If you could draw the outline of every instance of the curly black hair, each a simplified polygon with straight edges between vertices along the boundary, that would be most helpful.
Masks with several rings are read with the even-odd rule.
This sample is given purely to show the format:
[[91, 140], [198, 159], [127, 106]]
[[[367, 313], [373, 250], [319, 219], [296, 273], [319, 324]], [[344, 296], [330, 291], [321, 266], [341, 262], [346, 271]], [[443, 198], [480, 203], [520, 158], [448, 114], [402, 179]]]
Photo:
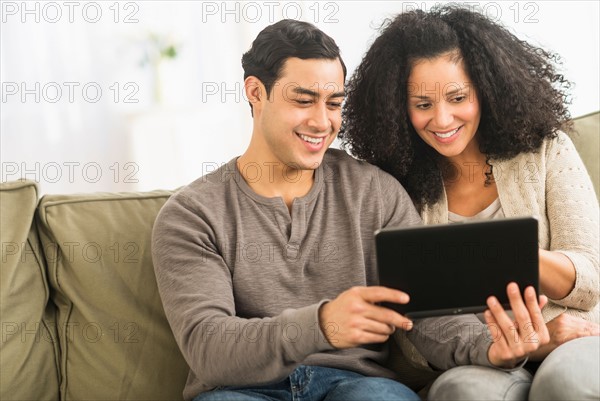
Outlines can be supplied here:
[[569, 103], [567, 91], [571, 84], [556, 70], [560, 60], [559, 56], [531, 45], [519, 39], [504, 27], [481, 14], [457, 5], [435, 7], [428, 12], [417, 10], [401, 14], [383, 24], [381, 34], [373, 43], [347, 84], [347, 96], [343, 111], [343, 122], [340, 132], [342, 146], [358, 157], [378, 166], [394, 176], [401, 182], [419, 209], [440, 199], [443, 189], [440, 156], [419, 137], [410, 122], [407, 109], [407, 81], [416, 60], [433, 58], [453, 52], [462, 62], [480, 101], [481, 118], [478, 130], [479, 146], [488, 161], [509, 159], [520, 153], [537, 151], [545, 138], [557, 136], [555, 131], [569, 127], [570, 116], [567, 107]]

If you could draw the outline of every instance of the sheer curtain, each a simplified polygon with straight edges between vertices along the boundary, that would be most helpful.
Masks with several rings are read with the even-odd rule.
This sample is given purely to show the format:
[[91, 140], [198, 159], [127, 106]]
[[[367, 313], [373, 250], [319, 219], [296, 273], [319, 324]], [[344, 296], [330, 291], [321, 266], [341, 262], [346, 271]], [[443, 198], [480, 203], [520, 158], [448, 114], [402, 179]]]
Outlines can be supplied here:
[[[100, 163], [105, 162], [96, 158], [101, 154], [107, 154], [112, 147], [111, 138], [107, 133], [113, 132], [118, 121], [111, 117], [110, 105], [104, 98], [107, 94], [105, 88], [98, 102], [93, 103], [100, 94], [94, 90], [106, 82], [108, 71], [94, 61], [97, 42], [92, 25], [79, 23], [65, 24], [36, 23], [34, 16], [25, 15], [30, 19], [23, 22], [18, 18], [11, 18], [4, 14], [2, 29], [2, 68], [1, 72], [2, 88], [2, 179], [13, 179], [21, 176], [38, 181], [48, 190], [53, 181], [70, 181], [62, 169], [70, 163], [94, 161]], [[82, 90], [85, 86], [86, 91], [84, 99]]]
[[[360, 61], [385, 18], [410, 9], [430, 9], [436, 2], [350, 1], [224, 2], [191, 1], [13, 2], [3, 1], [0, 39], [2, 96], [0, 119], [0, 153], [3, 181], [25, 177], [39, 182], [42, 193], [63, 193], [99, 191], [133, 191], [159, 188], [172, 189], [185, 184], [241, 153], [249, 142], [252, 126], [249, 108], [242, 94], [243, 74], [239, 60], [258, 32], [271, 23], [284, 18], [299, 18], [317, 25], [337, 40], [350, 73]], [[564, 74], [575, 83], [572, 116], [599, 110], [598, 80], [599, 16], [598, 2], [583, 1], [561, 2], [537, 2], [467, 2], [507, 26], [519, 37], [537, 43], [562, 55], [564, 60]]]
[[[241, 92], [230, 94], [232, 88], [240, 89], [241, 78], [240, 55], [249, 44], [243, 24], [227, 24], [216, 18], [203, 17], [203, 5], [199, 2], [83, 2], [70, 10], [61, 3], [44, 9], [44, 3], [14, 3], [13, 7], [3, 6], [1, 79], [2, 83], [1, 144], [2, 181], [23, 177], [38, 181], [43, 193], [136, 190], [171, 188], [187, 183], [207, 169], [240, 153], [248, 141], [251, 128], [248, 109], [241, 100]], [[171, 46], [175, 49], [171, 56], [158, 57], [159, 50]], [[220, 92], [229, 90], [223, 100]], [[57, 8], [63, 17], [57, 20]]]

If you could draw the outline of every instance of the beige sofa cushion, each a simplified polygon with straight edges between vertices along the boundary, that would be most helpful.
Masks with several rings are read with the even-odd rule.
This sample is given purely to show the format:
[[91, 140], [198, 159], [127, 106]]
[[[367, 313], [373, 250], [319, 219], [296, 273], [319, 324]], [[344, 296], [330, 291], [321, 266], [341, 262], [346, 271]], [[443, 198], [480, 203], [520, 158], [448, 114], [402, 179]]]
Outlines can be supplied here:
[[574, 124], [573, 131], [570, 135], [591, 177], [597, 195], [600, 199], [600, 112], [596, 112], [573, 119]]
[[58, 308], [57, 325], [61, 348], [61, 365], [63, 376], [61, 391], [64, 400], [182, 400], [182, 392], [188, 372], [188, 368], [176, 344], [166, 319], [156, 285], [150, 250], [151, 231], [156, 215], [171, 193], [165, 190], [145, 193], [122, 193], [74, 195], [48, 195], [43, 197], [38, 208], [41, 238], [45, 250], [50, 284], [53, 290], [52, 297]]
[[0, 183], [0, 240], [2, 247], [1, 255], [0, 296], [0, 316], [2, 331], [2, 339], [0, 347], [0, 400], [57, 400], [59, 396], [58, 346], [53, 321], [53, 311], [51, 307], [47, 307], [49, 296], [45, 267], [40, 252], [40, 246], [33, 222], [37, 199], [37, 189], [35, 183], [27, 181]]

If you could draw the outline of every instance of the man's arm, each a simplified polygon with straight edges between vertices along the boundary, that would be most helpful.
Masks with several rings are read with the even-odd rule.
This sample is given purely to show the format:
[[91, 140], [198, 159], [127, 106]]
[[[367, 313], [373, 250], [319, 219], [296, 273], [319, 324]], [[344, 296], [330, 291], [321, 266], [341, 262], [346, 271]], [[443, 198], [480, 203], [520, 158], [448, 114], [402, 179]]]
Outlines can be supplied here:
[[236, 316], [231, 273], [220, 254], [213, 231], [208, 223], [197, 212], [192, 211], [186, 198], [180, 194], [174, 196], [161, 211], [154, 226], [153, 239], [153, 257], [158, 287], [166, 314], [177, 342], [194, 375], [203, 383], [204, 390], [223, 385], [259, 384], [282, 379], [301, 361], [310, 354], [333, 349], [319, 329], [318, 318], [319, 304], [284, 311], [278, 316], [266, 318], [244, 319]]

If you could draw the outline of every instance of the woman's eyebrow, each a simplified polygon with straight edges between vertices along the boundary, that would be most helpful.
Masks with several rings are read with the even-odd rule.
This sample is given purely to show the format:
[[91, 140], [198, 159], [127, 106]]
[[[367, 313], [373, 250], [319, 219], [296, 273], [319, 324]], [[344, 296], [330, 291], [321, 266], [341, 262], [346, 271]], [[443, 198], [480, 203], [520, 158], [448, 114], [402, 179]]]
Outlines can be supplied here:
[[[452, 87], [456, 89], [446, 91], [442, 94], [448, 96], [454, 95], [460, 93], [469, 88], [469, 87], [470, 86], [466, 85], [462, 87], [458, 87], [454, 86]], [[431, 99], [431, 96], [426, 95], [422, 95], [412, 94], [410, 96], [411, 98], [415, 98], [425, 100]]]

